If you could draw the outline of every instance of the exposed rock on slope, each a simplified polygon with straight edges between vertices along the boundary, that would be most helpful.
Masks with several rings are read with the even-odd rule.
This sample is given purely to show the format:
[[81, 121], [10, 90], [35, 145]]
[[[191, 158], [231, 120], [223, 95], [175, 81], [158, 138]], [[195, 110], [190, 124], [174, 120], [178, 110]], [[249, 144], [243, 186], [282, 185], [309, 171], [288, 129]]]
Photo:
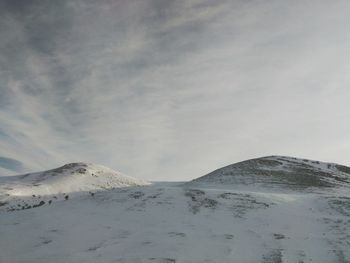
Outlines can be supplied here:
[[275, 186], [286, 186], [295, 188], [318, 187], [328, 187], [346, 185], [350, 183], [350, 168], [348, 167], [335, 164], [290, 157], [278, 156], [269, 156], [245, 161], [230, 165], [216, 170], [202, 177], [195, 179], [190, 183], [235, 184], [261, 184], [272, 187]]

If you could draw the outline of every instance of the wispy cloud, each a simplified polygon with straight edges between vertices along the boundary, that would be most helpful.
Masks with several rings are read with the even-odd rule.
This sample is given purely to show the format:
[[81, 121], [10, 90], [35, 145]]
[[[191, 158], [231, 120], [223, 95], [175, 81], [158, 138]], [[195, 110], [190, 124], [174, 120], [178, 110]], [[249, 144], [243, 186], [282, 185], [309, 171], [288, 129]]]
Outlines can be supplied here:
[[17, 160], [11, 158], [1, 157], [0, 158], [0, 169], [1, 167], [13, 172], [23, 172], [24, 168], [22, 163]]
[[348, 163], [350, 132], [348, 101], [349, 96], [350, 40], [348, 11], [350, 7], [349, 1], [205, 1], [180, 0], [176, 1], [137, 0], [127, 1], [2, 1], [0, 5], [0, 155], [18, 160], [30, 170], [44, 169], [72, 161], [83, 160], [101, 163], [134, 176], [157, 180], [182, 180], [194, 178], [221, 166], [247, 158], [270, 154], [285, 154]]

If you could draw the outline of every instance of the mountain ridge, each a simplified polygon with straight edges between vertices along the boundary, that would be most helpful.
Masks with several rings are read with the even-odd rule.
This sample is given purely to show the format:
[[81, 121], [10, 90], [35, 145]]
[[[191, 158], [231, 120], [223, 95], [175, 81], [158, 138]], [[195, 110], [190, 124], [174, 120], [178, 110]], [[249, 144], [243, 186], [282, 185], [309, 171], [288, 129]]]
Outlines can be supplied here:
[[[217, 171], [232, 172], [225, 175], [215, 171], [214, 176], [205, 179], [214, 179], [215, 186], [198, 177], [199, 183], [155, 182], [149, 185], [124, 187], [96, 188], [90, 191], [52, 194], [39, 196], [37, 192], [32, 196], [1, 196], [6, 193], [14, 194], [15, 187], [21, 189], [21, 184], [30, 184], [32, 190], [38, 190], [46, 184], [54, 185], [58, 182], [77, 177], [89, 181], [101, 177], [94, 169], [101, 171], [101, 167], [83, 163], [73, 163], [52, 170], [31, 174], [20, 175], [7, 182], [4, 187], [5, 179], [0, 181], [0, 246], [2, 250], [0, 262], [55, 262], [63, 260], [67, 262], [133, 262], [162, 263], [189, 262], [249, 262], [278, 263], [295, 262], [346, 263], [350, 261], [349, 240], [350, 195], [348, 183], [342, 181], [348, 178], [347, 167], [340, 168], [333, 164], [283, 157], [255, 158]], [[310, 180], [295, 179], [302, 168], [302, 177], [313, 175]], [[221, 181], [215, 176], [234, 179]], [[109, 168], [103, 168], [102, 172], [109, 172]], [[33, 183], [42, 185], [33, 187]], [[13, 187], [12, 191], [4, 188]], [[313, 187], [318, 190], [307, 190]], [[275, 187], [272, 191], [268, 186]]]
[[199, 183], [203, 182], [207, 183], [230, 184], [248, 184], [261, 183], [265, 185], [269, 183], [274, 184], [278, 183], [292, 185], [298, 185], [302, 187], [330, 187], [338, 185], [350, 184], [350, 167], [334, 163], [329, 163], [306, 159], [286, 156], [271, 155], [247, 160], [228, 165], [213, 171], [201, 177], [192, 180], [191, 183]]

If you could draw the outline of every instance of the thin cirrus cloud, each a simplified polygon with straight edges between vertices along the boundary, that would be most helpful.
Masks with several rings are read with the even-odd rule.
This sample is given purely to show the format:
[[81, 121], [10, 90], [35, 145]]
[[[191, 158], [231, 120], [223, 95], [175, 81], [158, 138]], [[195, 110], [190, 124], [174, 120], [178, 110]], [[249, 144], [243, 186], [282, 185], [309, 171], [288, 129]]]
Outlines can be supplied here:
[[227, 164], [248, 158], [274, 154], [292, 155], [349, 164], [350, 142], [349, 106], [350, 34], [348, 30], [350, 3], [346, 1], [216, 1], [183, 0], [171, 1], [142, 0], [120, 1], [9, 1], [0, 2], [0, 157], [17, 160], [29, 171], [52, 168], [67, 162], [84, 161], [100, 163], [134, 176], [152, 180], [186, 180], [194, 178]]
[[22, 172], [24, 168], [21, 162], [18, 161], [14, 159], [4, 157], [0, 157], [0, 169], [6, 168], [5, 169], [9, 170], [7, 171], [18, 172]]

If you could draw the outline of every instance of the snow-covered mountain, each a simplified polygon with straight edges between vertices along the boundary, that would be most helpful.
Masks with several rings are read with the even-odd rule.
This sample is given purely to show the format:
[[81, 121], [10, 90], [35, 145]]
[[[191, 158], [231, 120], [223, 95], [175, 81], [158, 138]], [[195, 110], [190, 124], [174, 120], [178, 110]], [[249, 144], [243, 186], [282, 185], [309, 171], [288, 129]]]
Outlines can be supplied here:
[[79, 162], [81, 163], [70, 163], [58, 168], [46, 171], [15, 176], [4, 177], [0, 177], [0, 205], [0, 209], [15, 210], [31, 208], [42, 205], [49, 202], [62, 199], [67, 199], [71, 196], [87, 193], [93, 194], [97, 191], [123, 187], [138, 186], [149, 184], [142, 180], [130, 177], [101, 165]]
[[[349, 168], [339, 165], [279, 156], [272, 156], [246, 161], [220, 169], [188, 183], [157, 183], [149, 184], [114, 172], [104, 167], [84, 164], [71, 164], [47, 172], [3, 178], [0, 184], [0, 195], [8, 200], [0, 206], [0, 263], [41, 262], [58, 262], [185, 263], [208, 262], [233, 263], [287, 263], [291, 262], [350, 263], [350, 203]], [[18, 201], [18, 209], [4, 209]], [[22, 201], [30, 204], [24, 205]]]
[[316, 161], [291, 157], [279, 156], [269, 156], [250, 160], [233, 164], [216, 170], [202, 177], [195, 179], [191, 183], [196, 183], [232, 185], [239, 184], [272, 187], [270, 188], [283, 187], [291, 190], [296, 189], [326, 187], [350, 185], [350, 167], [348, 167], [332, 163], [327, 163]]

